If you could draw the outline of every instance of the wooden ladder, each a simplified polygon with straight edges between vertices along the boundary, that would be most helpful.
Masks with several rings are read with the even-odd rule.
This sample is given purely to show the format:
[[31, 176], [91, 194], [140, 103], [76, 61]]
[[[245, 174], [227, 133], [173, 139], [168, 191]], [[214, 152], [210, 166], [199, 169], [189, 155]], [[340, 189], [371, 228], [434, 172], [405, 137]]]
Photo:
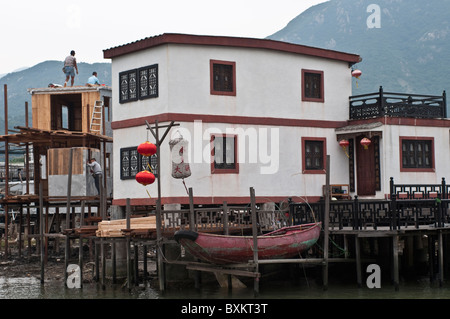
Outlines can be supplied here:
[[90, 126], [90, 132], [96, 133], [97, 134], [101, 134], [102, 122], [103, 105], [103, 101], [96, 101], [93, 109]]

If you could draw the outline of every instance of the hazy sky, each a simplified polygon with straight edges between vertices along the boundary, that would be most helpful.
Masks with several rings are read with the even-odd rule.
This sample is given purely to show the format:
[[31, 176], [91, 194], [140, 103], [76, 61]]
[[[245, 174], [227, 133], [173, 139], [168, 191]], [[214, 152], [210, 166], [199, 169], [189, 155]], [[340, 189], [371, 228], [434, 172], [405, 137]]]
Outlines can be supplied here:
[[0, 48], [0, 74], [7, 73], [23, 67], [30, 67], [47, 60], [55, 60], [62, 61], [72, 49], [76, 51], [77, 62], [111, 62], [103, 57], [103, 50], [120, 45], [164, 33], [179, 33], [264, 38], [285, 27], [289, 21], [310, 7], [328, 0], [229, 0], [225, 1], [205, 0], [165, 0], [161, 1], [147, 0], [98, 1], [92, 0], [62, 1], [36, 0], [17, 0], [13, 1], [2, 1], [0, 16], [1, 43]]

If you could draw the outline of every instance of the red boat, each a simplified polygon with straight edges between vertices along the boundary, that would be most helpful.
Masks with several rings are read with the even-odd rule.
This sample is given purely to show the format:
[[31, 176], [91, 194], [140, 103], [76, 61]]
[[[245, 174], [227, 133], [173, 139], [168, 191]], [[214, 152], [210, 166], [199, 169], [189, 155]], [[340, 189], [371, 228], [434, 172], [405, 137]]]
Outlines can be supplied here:
[[[220, 235], [190, 231], [191, 230], [179, 230], [174, 235], [175, 239], [191, 254], [196, 257], [205, 261], [216, 264], [245, 263], [253, 259], [253, 236], [238, 236]], [[321, 223], [314, 223], [285, 227], [257, 237], [258, 259], [277, 259], [293, 257], [308, 249], [317, 242], [320, 235], [321, 227]]]

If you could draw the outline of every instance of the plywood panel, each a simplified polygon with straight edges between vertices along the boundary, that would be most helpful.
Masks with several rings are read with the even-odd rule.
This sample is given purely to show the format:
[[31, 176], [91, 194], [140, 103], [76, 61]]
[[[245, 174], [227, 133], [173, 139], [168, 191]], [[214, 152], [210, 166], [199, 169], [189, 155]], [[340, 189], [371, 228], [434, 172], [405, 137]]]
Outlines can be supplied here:
[[49, 130], [51, 129], [50, 116], [51, 112], [50, 107], [51, 106], [50, 99], [50, 95], [46, 94], [34, 94], [32, 97], [32, 122], [33, 128]]
[[[69, 171], [69, 167], [68, 167], [70, 152], [70, 148], [59, 148], [55, 149], [48, 149], [48, 175], [68, 175]], [[88, 157], [88, 148], [81, 147], [79, 148], [73, 148], [72, 169], [72, 175], [81, 175], [85, 173], [86, 161]]]

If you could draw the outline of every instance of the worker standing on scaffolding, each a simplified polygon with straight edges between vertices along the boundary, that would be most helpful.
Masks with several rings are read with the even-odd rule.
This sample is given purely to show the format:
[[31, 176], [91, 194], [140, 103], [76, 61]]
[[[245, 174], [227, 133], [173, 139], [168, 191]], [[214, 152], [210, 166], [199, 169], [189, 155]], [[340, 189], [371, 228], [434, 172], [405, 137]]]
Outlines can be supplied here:
[[100, 181], [102, 174], [102, 170], [100, 165], [96, 160], [95, 158], [91, 158], [91, 159], [87, 161], [87, 165], [91, 168], [91, 173], [94, 179], [96, 189], [97, 189], [99, 195], [100, 193]]

